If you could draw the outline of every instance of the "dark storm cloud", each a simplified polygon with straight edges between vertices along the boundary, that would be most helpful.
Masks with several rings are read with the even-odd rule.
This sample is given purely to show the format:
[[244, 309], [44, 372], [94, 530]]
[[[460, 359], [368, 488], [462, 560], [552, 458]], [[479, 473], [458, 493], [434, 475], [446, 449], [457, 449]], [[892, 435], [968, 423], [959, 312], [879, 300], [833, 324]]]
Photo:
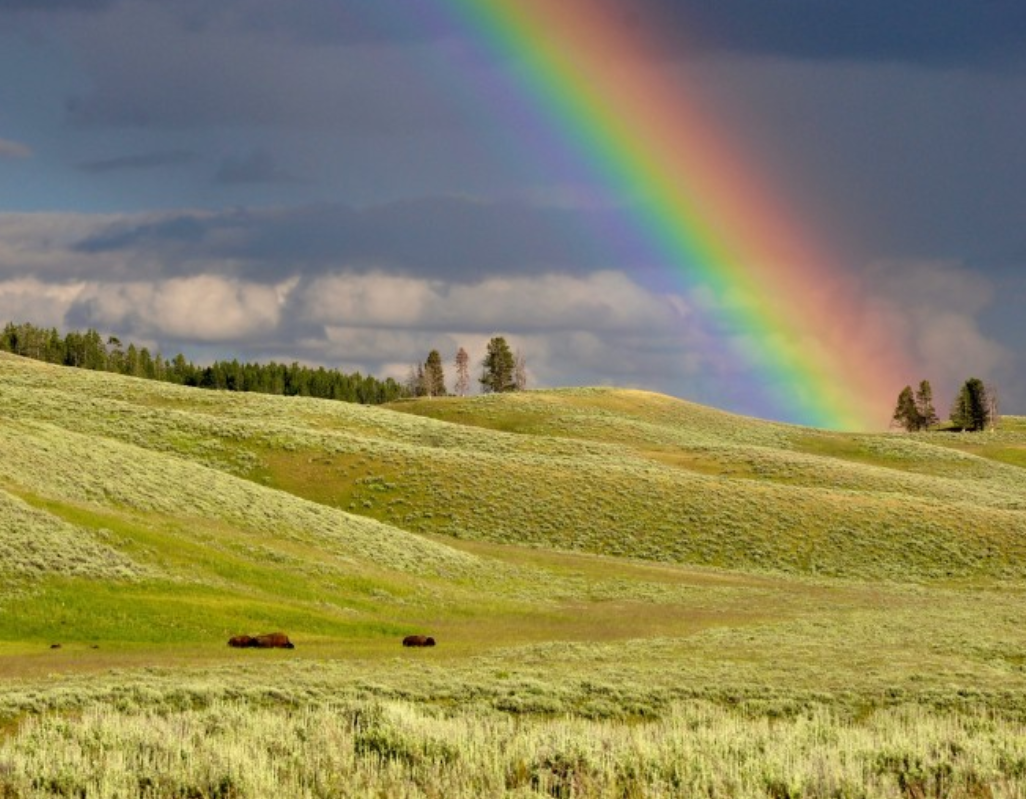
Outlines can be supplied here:
[[929, 65], [990, 65], [1023, 58], [1026, 53], [1026, 5], [1019, 0], [840, 0], [820, 0], [659, 0], [619, 0], [624, 10], [624, 25], [645, 26], [671, 49], [685, 54], [701, 50], [803, 58], [912, 62]]
[[84, 162], [79, 164], [78, 168], [83, 171], [98, 174], [114, 172], [142, 170], [172, 166], [179, 166], [197, 161], [200, 157], [196, 153], [184, 150], [169, 150]]
[[250, 184], [265, 183], [263, 184], [301, 183], [306, 182], [303, 178], [291, 174], [279, 166], [271, 154], [263, 150], [256, 150], [248, 155], [241, 157], [228, 157], [223, 160], [215, 176], [215, 182], [227, 185]]
[[8, 11], [35, 11], [39, 12], [50, 11], [92, 11], [108, 7], [112, 4], [113, 0], [0, 0], [0, 13]]
[[[606, 15], [664, 45], [664, 55], [686, 57], [709, 52], [726, 52], [814, 59], [886, 60], [934, 65], [992, 65], [1023, 58], [1026, 51], [1026, 4], [1015, 0], [748, 0], [591, 0], [596, 14]], [[163, 6], [165, 13], [174, 17], [181, 35], [243, 33], [267, 40], [290, 41], [299, 47], [333, 45], [416, 45], [471, 33], [459, 13], [419, 0], [305, 0], [300, 5], [290, 0], [222, 0], [217, 3], [183, 0], [171, 5], [152, 0], [126, 0], [118, 5], [111, 0], [0, 0], [0, 12], [96, 11], [110, 9], [128, 19], [136, 8]]]
[[446, 37], [457, 31], [453, 15], [445, 13], [437, 3], [414, 0], [377, 0], [373, 3], [333, 0], [305, 0], [300, 11], [294, 3], [281, 0], [235, 0], [220, 3], [209, 13], [219, 15], [221, 20], [237, 27], [276, 36], [287, 35], [302, 43], [320, 45], [330, 44], [365, 45], [413, 43]]
[[[77, 66], [89, 82], [65, 98], [66, 119], [77, 127], [108, 126], [154, 130], [183, 129], [201, 130], [224, 125], [274, 126], [295, 129], [342, 129], [360, 134], [405, 134], [411, 129], [452, 128], [453, 118], [459, 118], [460, 105], [451, 88], [425, 68], [423, 47], [384, 41], [381, 46], [317, 46], [298, 39], [287, 30], [255, 29], [250, 22], [203, 9], [189, 11], [170, 5], [138, 0], [114, 7], [109, 13], [85, 16], [65, 25], [69, 42], [77, 52]], [[240, 0], [231, 7], [261, 6], [260, 0]], [[295, 18], [305, 17], [289, 4]], [[279, 0], [265, 2], [279, 9]]]
[[285, 210], [244, 210], [202, 215], [178, 214], [144, 222], [124, 221], [77, 243], [77, 251], [90, 254], [128, 252], [145, 254], [164, 265], [165, 274], [230, 271], [232, 275], [254, 279], [271, 279], [291, 274], [315, 275], [339, 269], [366, 270], [386, 268], [397, 273], [443, 279], [475, 279], [498, 274], [538, 274], [555, 270], [580, 274], [607, 268], [617, 262], [616, 246], [597, 237], [596, 231], [617, 229], [612, 211], [538, 207], [518, 202], [485, 203], [456, 198], [432, 198], [399, 202], [361, 209], [335, 204]]
[[[411, 130], [449, 130], [475, 122], [449, 69], [475, 80], [467, 72], [489, 73], [497, 64], [484, 64], [469, 54], [489, 47], [479, 31], [445, 6], [411, 0], [310, 0], [299, 5], [285, 0], [229, 0], [216, 4], [189, 2], [164, 4], [148, 0], [125, 0], [104, 14], [82, 15], [68, 33], [80, 51], [78, 61], [90, 87], [67, 99], [67, 119], [78, 125], [169, 129], [234, 124], [335, 129], [358, 134], [404, 135]], [[721, 53], [821, 60], [890, 61], [941, 66], [990, 66], [1026, 57], [1026, 3], [995, 0], [974, 3], [951, 0], [835, 0], [592, 0], [595, 10], [638, 30], [652, 57], [686, 58]]]

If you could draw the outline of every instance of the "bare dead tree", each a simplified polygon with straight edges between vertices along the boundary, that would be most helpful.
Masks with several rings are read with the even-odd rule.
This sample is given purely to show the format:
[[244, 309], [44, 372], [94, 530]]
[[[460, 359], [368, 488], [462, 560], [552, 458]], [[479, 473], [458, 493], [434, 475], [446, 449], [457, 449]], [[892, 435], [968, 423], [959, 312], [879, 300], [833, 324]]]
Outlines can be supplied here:
[[526, 389], [527, 384], [526, 361], [519, 348], [514, 355], [514, 371], [513, 380], [515, 389], [519, 391]]
[[470, 381], [469, 365], [470, 361], [469, 355], [461, 345], [455, 357], [456, 377], [455, 388], [455, 394], [459, 396], [466, 396], [469, 391]]
[[995, 430], [998, 428], [1000, 420], [998, 390], [997, 386], [993, 384], [986, 385], [986, 395], [988, 404], [989, 420], [991, 429]]

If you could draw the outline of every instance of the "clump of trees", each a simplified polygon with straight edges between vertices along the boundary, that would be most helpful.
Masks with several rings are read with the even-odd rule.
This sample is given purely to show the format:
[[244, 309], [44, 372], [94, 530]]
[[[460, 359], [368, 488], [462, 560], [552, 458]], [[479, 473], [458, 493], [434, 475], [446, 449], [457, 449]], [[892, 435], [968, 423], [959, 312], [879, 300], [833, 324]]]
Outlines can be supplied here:
[[403, 387], [391, 378], [381, 380], [355, 372], [348, 374], [337, 370], [304, 366], [294, 362], [289, 365], [272, 362], [266, 364], [217, 361], [208, 366], [197, 366], [180, 354], [169, 360], [145, 347], [124, 346], [119, 338], [110, 335], [106, 340], [96, 331], [70, 332], [64, 337], [54, 328], [46, 329], [27, 324], [8, 323], [0, 335], [0, 350], [49, 363], [121, 374], [200, 388], [263, 393], [290, 396], [305, 396], [366, 404], [381, 404], [403, 397]]
[[[950, 428], [965, 431], [982, 431], [997, 424], [999, 416], [996, 388], [987, 386], [978, 378], [973, 377], [965, 381], [957, 394], [950, 413]], [[933, 405], [933, 393], [929, 381], [923, 379], [914, 393], [910, 385], [901, 390], [892, 418], [894, 424], [909, 432], [925, 430], [935, 427], [940, 423]]]
[[437, 350], [431, 350], [425, 362], [410, 368], [405, 387], [408, 396], [425, 397], [438, 397], [447, 395], [445, 376], [440, 354]]
[[900, 393], [893, 416], [893, 421], [909, 432], [924, 430], [938, 423], [938, 419], [933, 403], [933, 394], [931, 385], [928, 380], [922, 380], [914, 393], [911, 386], [906, 386]]
[[[485, 357], [481, 363], [481, 373], [478, 381], [484, 393], [497, 393], [524, 390], [527, 385], [527, 373], [526, 360], [519, 351], [514, 352], [503, 336], [495, 336], [488, 343]], [[437, 350], [431, 350], [424, 363], [410, 367], [405, 386], [408, 396], [431, 397], [448, 396], [441, 356]], [[453, 393], [458, 396], [466, 396], [470, 389], [470, 356], [462, 346], [457, 351], [454, 362], [456, 374]]]

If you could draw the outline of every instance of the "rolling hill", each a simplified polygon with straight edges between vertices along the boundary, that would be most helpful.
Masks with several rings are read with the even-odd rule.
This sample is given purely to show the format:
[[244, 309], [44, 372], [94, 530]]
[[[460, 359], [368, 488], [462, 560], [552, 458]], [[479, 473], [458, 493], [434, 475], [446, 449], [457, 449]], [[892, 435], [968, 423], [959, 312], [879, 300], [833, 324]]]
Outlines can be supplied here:
[[[210, 393], [4, 358], [3, 368], [3, 478], [16, 498], [42, 498], [251, 525], [244, 513], [264, 513], [262, 531], [291, 529], [283, 520], [294, 514], [293, 529], [322, 529], [323, 546], [335, 524], [354, 530], [346, 550], [400, 569], [407, 554], [423, 567], [455, 555], [410, 533], [534, 546], [734, 569], [870, 578], [1013, 577], [1026, 571], [1026, 424], [1010, 417], [999, 434], [858, 435], [831, 433], [746, 419], [659, 395], [611, 389], [579, 389], [402, 402], [388, 408], [246, 394]], [[331, 524], [316, 523], [308, 514], [331, 515]]]
[[[937, 714], [986, 712], [1026, 720], [1026, 582], [1026, 420], [1008, 416], [996, 433], [846, 434], [757, 421], [642, 391], [574, 389], [411, 401], [375, 408], [309, 399], [212, 392], [53, 366], [0, 354], [0, 700], [21, 771], [0, 772], [23, 795], [68, 795], [58, 769], [45, 785], [32, 776], [46, 710], [75, 711], [85, 742], [102, 740], [106, 728], [134, 737], [175, 713], [182, 730], [195, 722], [222, 735], [216, 714], [268, 713], [269, 723], [293, 724], [292, 707], [349, 719], [340, 732], [360, 763], [397, 762], [412, 770], [458, 759], [432, 730], [431, 713], [456, 713], [485, 747], [493, 712], [547, 718], [568, 712], [583, 720], [667, 718], [666, 724], [711, 724], [729, 741], [737, 722], [717, 714], [739, 708], [752, 723], [826, 712], [830, 725], [848, 725], [891, 706], [925, 708], [927, 721], [897, 717], [898, 729], [949, 729]], [[226, 777], [212, 754], [187, 785], [151, 795], [225, 795], [218, 785], [283, 785], [274, 765], [258, 777], [241, 765], [280, 749], [253, 727]], [[546, 756], [522, 773], [514, 761], [488, 778], [550, 792], [583, 767]], [[293, 652], [228, 649], [229, 635], [286, 629], [298, 646]], [[906, 785], [905, 765], [888, 740], [873, 743], [865, 768]], [[403, 652], [399, 640], [426, 631], [441, 642], [435, 650]], [[988, 749], [994, 772], [1019, 781], [1014, 761]], [[728, 709], [695, 721], [694, 701]], [[58, 744], [46, 763], [77, 757]], [[64, 741], [66, 715], [46, 735]], [[752, 771], [752, 784], [769, 791], [763, 772]], [[680, 754], [666, 754], [669, 781]], [[479, 784], [451, 795], [480, 795]], [[559, 757], [578, 757], [568, 742]], [[610, 764], [611, 785], [624, 776]]]
[[[610, 389], [575, 389], [401, 402], [384, 408], [306, 399], [212, 392], [52, 366], [5, 355], [0, 358], [0, 549], [4, 577], [0, 639], [14, 654], [50, 641], [166, 648], [202, 641], [216, 663], [229, 634], [285, 627], [317, 645], [386, 651], [400, 635], [430, 627], [474, 650], [475, 639], [497, 645], [687, 634], [710, 625], [792, 614], [811, 594], [841, 596], [854, 585], [876, 593], [912, 586], [1005, 585], [1026, 573], [1026, 423], [1009, 417], [998, 434], [853, 435], [761, 422], [645, 392]], [[698, 598], [713, 585], [723, 593], [715, 603]], [[14, 672], [25, 665], [16, 658], [3, 661]]]

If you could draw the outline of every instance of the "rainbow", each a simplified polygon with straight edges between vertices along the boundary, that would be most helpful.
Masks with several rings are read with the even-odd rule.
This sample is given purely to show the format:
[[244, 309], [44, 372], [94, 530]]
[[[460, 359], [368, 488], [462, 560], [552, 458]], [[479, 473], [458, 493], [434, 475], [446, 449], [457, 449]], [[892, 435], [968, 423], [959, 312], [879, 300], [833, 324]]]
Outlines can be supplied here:
[[717, 124], [694, 86], [651, 66], [652, 34], [632, 25], [607, 0], [440, 0], [460, 29], [490, 56], [509, 65], [518, 97], [542, 117], [566, 146], [574, 148], [612, 195], [626, 198], [631, 227], [689, 296], [706, 296], [719, 338], [729, 343], [730, 356], [743, 366], [744, 392], [755, 396], [759, 415], [831, 429], [857, 430], [882, 428], [909, 371], [886, 319], [838, 267], [837, 259], [792, 217], [738, 143]]

